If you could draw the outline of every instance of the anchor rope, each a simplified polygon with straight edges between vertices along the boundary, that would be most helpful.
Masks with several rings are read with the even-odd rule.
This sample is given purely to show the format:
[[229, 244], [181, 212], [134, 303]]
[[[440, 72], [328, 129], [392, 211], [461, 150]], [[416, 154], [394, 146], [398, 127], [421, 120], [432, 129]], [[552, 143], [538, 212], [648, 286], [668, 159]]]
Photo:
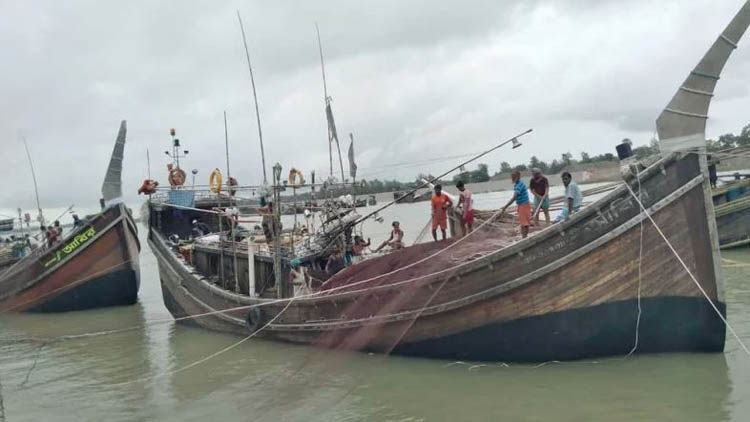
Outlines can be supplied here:
[[[642, 281], [642, 269], [643, 249], [644, 227], [644, 222], [642, 218], [640, 221], [639, 249], [638, 268], [638, 279], [637, 302], [637, 313], [634, 344], [632, 348], [626, 356], [626, 357], [632, 355], [636, 350], [639, 344], [639, 334], [642, 311], [641, 297]], [[638, 189], [639, 199], [642, 199], [642, 191], [641, 186], [640, 171], [636, 167], [636, 176], [638, 183]]]
[[173, 375], [177, 373], [183, 372], [217, 357], [235, 348], [248, 341], [269, 326], [276, 320], [290, 307], [294, 301], [292, 298], [280, 312], [259, 329], [240, 340], [220, 350], [179, 368], [150, 376], [140, 378], [112, 385], [114, 386], [121, 386], [136, 383], [148, 381], [169, 375]]
[[738, 335], [732, 326], [724, 316], [713, 301], [706, 292], [692, 272], [679, 254], [657, 224], [628, 184], [624, 184], [633, 198], [639, 205], [641, 209], [672, 252], [705, 298], [733, 336], [738, 342], [749, 358], [750, 356], [750, 350]]

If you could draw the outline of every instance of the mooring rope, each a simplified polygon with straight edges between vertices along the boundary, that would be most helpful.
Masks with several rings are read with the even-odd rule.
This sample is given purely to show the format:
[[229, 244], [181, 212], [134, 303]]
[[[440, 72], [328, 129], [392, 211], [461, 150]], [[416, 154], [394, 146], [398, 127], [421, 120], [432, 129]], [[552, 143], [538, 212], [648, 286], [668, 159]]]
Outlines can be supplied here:
[[639, 205], [641, 209], [672, 252], [705, 298], [733, 336], [739, 343], [749, 358], [750, 356], [750, 351], [738, 335], [734, 329], [715, 304], [698, 281], [689, 268], [655, 221], [635, 194], [627, 182], [625, 185], [632, 196]]
[[150, 376], [144, 377], [137, 379], [120, 383], [114, 384], [111, 386], [121, 386], [140, 382], [144, 382], [169, 375], [173, 375], [177, 373], [183, 372], [217, 357], [235, 348], [248, 341], [273, 323], [289, 308], [294, 301], [292, 298], [288, 303], [277, 315], [272, 318], [263, 326], [254, 332], [240, 340], [220, 350], [179, 368]]
[[[642, 218], [639, 223], [640, 225], [639, 247], [638, 270], [638, 279], [637, 302], [637, 313], [634, 344], [633, 347], [627, 355], [628, 356], [632, 355], [636, 350], [639, 344], [639, 332], [642, 313], [641, 295], [642, 283], [642, 267], [643, 249], [644, 227], [644, 222]], [[640, 173], [636, 165], [636, 176], [638, 183], [638, 190], [639, 198], [642, 198], [642, 193]]]

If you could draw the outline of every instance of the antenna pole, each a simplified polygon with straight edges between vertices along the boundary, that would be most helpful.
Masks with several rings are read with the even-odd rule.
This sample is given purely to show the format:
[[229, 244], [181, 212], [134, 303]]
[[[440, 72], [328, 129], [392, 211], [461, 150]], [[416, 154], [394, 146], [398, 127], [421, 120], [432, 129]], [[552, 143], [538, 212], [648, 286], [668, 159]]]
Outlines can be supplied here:
[[150, 156], [148, 148], [147, 149], [146, 153], [147, 157], [147, 175], [149, 180], [151, 179], [150, 166]]
[[265, 160], [264, 147], [262, 135], [261, 123], [260, 119], [256, 88], [247, 43], [244, 28], [239, 11], [237, 9], [237, 14], [242, 36], [250, 75], [256, 114], [257, 125], [258, 129], [261, 152], [264, 184], [267, 184], [267, 177]]
[[227, 174], [227, 180], [229, 180], [230, 176], [229, 150], [228, 136], [227, 119], [226, 111], [224, 111], [223, 115], [224, 119], [225, 141], [226, 164]]
[[36, 200], [38, 211], [38, 218], [40, 225], [44, 226], [45, 222], [40, 204], [38, 192], [38, 187], [35, 175], [35, 173], [29, 150], [27, 144], [25, 136], [23, 140], [29, 163], [32, 175], [32, 178], [34, 185]]

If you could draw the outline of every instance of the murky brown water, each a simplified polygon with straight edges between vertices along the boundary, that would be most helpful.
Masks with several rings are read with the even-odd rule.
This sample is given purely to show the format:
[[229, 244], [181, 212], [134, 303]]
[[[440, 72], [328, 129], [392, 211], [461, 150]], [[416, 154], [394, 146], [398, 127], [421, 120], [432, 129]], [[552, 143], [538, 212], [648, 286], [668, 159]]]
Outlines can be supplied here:
[[[141, 258], [143, 278], [139, 304], [133, 306], [54, 315], [0, 315], [0, 377], [6, 421], [154, 420], [183, 421], [199, 420], [318, 421], [478, 421], [490, 420], [529, 421], [747, 421], [750, 414], [750, 360], [729, 335], [725, 354], [670, 354], [543, 365], [491, 365], [350, 353], [252, 340], [202, 364], [180, 372], [172, 372], [237, 342], [238, 338], [174, 324], [162, 303], [155, 260], [144, 240]], [[750, 343], [750, 266], [727, 265], [724, 269], [729, 320], [746, 343]], [[406, 230], [407, 240], [415, 237], [428, 219], [427, 203], [395, 206], [383, 213], [386, 222], [365, 227], [376, 242], [388, 234], [388, 221], [397, 217]], [[146, 324], [144, 329], [97, 337], [62, 341], [50, 344], [7, 342], [9, 338], [83, 333]], [[477, 195], [478, 207], [498, 206], [506, 194]], [[750, 264], [750, 249], [723, 253], [724, 258]]]

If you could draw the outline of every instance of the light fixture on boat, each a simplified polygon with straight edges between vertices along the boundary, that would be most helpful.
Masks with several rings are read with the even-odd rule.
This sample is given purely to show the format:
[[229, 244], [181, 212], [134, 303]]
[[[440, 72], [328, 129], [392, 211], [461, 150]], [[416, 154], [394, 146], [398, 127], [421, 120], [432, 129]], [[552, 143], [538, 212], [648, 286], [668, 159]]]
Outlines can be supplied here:
[[513, 138], [512, 141], [512, 148], [514, 149], [520, 147], [522, 144], [523, 143], [519, 142], [517, 138]]

